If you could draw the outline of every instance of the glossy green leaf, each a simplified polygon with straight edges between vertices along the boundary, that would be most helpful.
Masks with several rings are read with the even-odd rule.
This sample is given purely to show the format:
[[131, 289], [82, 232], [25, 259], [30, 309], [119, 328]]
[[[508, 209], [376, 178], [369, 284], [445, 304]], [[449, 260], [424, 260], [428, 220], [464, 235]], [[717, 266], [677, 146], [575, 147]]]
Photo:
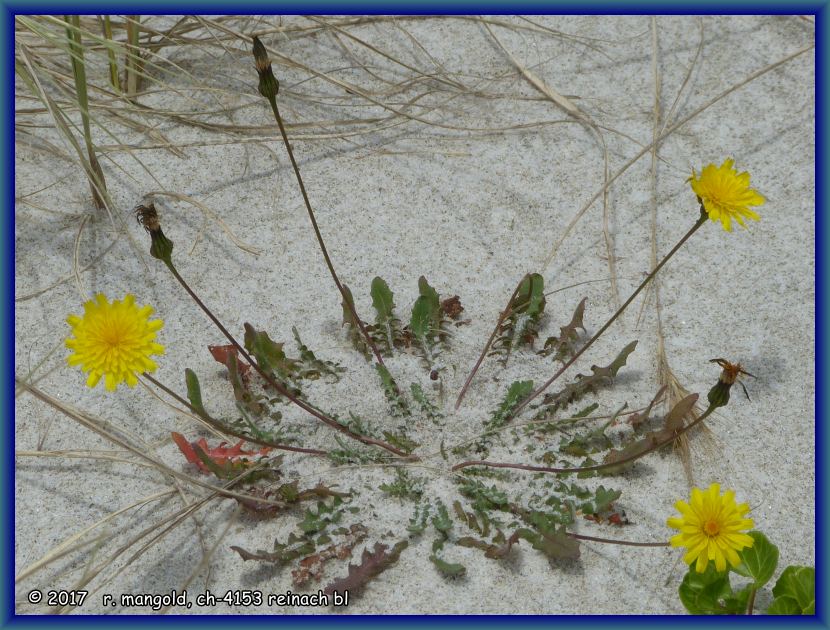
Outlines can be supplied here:
[[[802, 614], [815, 614], [815, 569], [811, 567], [792, 565], [786, 568], [779, 577], [773, 589], [773, 594], [776, 600], [780, 598], [789, 598], [796, 602]], [[783, 607], [786, 604], [778, 604]]]
[[699, 573], [691, 566], [679, 588], [679, 597], [684, 606], [691, 614], [702, 615], [714, 615], [729, 614], [728, 610], [721, 602], [730, 597], [734, 597], [730, 584], [728, 572], [716, 572], [713, 563], [709, 563], [705, 572]]
[[771, 615], [803, 615], [802, 610], [797, 601], [789, 597], [779, 597], [774, 599], [769, 608], [767, 609], [766, 614]]
[[748, 534], [755, 541], [752, 547], [745, 548], [739, 552], [743, 564], [733, 568], [736, 573], [752, 579], [756, 589], [763, 587], [772, 577], [778, 564], [779, 552], [777, 547], [769, 541], [763, 533], [757, 531], [753, 531]]

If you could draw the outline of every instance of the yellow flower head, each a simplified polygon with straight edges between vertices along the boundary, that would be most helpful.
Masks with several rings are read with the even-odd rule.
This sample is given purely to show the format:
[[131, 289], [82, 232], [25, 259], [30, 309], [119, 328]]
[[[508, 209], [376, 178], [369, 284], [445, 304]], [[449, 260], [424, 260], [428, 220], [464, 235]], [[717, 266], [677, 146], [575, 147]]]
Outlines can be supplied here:
[[745, 227], [744, 217], [756, 220], [761, 219], [749, 206], [760, 206], [765, 202], [765, 198], [755, 190], [749, 187], [750, 176], [748, 172], [737, 173], [733, 159], [729, 158], [719, 167], [711, 164], [704, 167], [699, 178], [693, 169], [693, 175], [689, 179], [692, 189], [701, 201], [711, 221], [721, 221], [724, 230], [731, 231], [733, 218], [743, 227]]
[[675, 502], [675, 508], [681, 513], [681, 517], [668, 518], [667, 522], [668, 526], [681, 532], [670, 539], [671, 546], [688, 548], [683, 560], [690, 565], [696, 561], [696, 572], [703, 573], [711, 559], [715, 562], [715, 567], [718, 572], [725, 572], [727, 559], [733, 567], [739, 565], [741, 561], [737, 551], [753, 545], [754, 539], [740, 530], [753, 528], [753, 521], [744, 517], [750, 509], [747, 503], [736, 505], [733, 491], [729, 490], [721, 497], [719, 484], [714, 483], [705, 491], [696, 488], [692, 489], [690, 504], [683, 501]]
[[73, 336], [65, 340], [66, 346], [74, 352], [67, 359], [70, 366], [80, 366], [81, 370], [89, 373], [86, 384], [94, 388], [103, 375], [107, 390], [114, 391], [119, 383], [125, 382], [132, 388], [137, 382], [136, 373], [151, 372], [157, 369], [156, 363], [148, 357], [152, 354], [163, 354], [165, 347], [155, 342], [156, 332], [164, 325], [161, 320], [148, 320], [153, 311], [151, 306], [137, 307], [134, 295], [127, 294], [123, 301], [116, 300], [110, 304], [104, 294], [96, 294], [95, 299], [85, 302], [83, 318], [71, 314], [66, 320], [72, 328]]

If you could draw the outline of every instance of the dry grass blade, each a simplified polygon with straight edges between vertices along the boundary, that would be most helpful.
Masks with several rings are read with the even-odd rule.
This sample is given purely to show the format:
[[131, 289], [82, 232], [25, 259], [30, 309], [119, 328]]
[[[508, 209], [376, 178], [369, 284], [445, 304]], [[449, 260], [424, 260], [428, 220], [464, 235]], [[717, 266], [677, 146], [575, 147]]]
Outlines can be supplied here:
[[[171, 489], [154, 493], [137, 500], [130, 504], [111, 513], [72, 535], [51, 549], [40, 558], [22, 569], [15, 578], [16, 584], [26, 579], [53, 562], [79, 548], [93, 543], [105, 535], [101, 534], [92, 541], [82, 541], [89, 533], [112, 521], [121, 515], [134, 509], [173, 495], [176, 491]], [[36, 452], [32, 455], [44, 455]], [[18, 456], [24, 453], [17, 453]]]
[[[104, 438], [152, 465], [159, 472], [174, 478], [182, 480], [189, 484], [203, 488], [227, 497], [234, 498], [251, 499], [249, 495], [217, 487], [207, 482], [202, 481], [174, 469], [146, 454], [144, 450], [134, 446], [105, 427], [106, 423], [67, 404], [47, 394], [38, 388], [16, 377], [15, 382], [35, 397]], [[260, 503], [271, 505], [281, 505], [280, 502], [254, 497]]]

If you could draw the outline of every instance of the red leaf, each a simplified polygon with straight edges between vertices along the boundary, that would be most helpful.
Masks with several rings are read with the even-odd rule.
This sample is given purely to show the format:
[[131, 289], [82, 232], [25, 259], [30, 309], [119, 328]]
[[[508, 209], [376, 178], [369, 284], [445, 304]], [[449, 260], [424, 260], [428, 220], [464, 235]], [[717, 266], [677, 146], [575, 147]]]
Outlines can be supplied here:
[[263, 456], [273, 450], [269, 447], [264, 447], [258, 451], [246, 451], [241, 448], [245, 440], [240, 440], [235, 446], [227, 446], [226, 441], [213, 448], [209, 447], [204, 437], [194, 442], [190, 442], [180, 433], [172, 432], [172, 437], [187, 461], [198, 466], [203, 473], [210, 473], [207, 467], [197, 454], [192, 446], [197, 445], [217, 466], [223, 467], [230, 463], [239, 463], [240, 458], [250, 456]]
[[239, 359], [238, 350], [236, 347], [231, 344], [226, 345], [210, 346], [207, 347], [215, 360], [228, 368], [229, 355], [232, 354], [236, 357], [238, 369], [240, 376], [244, 378], [250, 370], [251, 366]]

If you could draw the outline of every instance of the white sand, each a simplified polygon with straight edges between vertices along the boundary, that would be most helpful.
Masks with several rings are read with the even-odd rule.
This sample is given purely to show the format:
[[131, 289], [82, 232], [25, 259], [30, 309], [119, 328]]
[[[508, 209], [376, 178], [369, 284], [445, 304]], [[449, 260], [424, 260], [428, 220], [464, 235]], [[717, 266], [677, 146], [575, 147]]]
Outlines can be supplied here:
[[[585, 323], [592, 334], [615, 309], [602, 230], [602, 199], [590, 207], [549, 266], [543, 263], [577, 211], [602, 188], [603, 154], [595, 135], [525, 81], [481, 25], [456, 19], [400, 21], [435, 61], [389, 22], [348, 31], [428, 73], [441, 73], [496, 98], [480, 98], [428, 82], [382, 100], [419, 119], [367, 134], [330, 137], [356, 128], [335, 123], [292, 129], [293, 144], [323, 233], [341, 278], [352, 287], [363, 319], [373, 318], [368, 285], [378, 273], [387, 280], [406, 319], [422, 273], [443, 296], [459, 293], [471, 325], [458, 328], [445, 360], [446, 426], [441, 430], [419, 420], [414, 429], [427, 453], [478, 433], [513, 379], [545, 380], [555, 364], [520, 352], [503, 372], [493, 360], [486, 362], [458, 414], [451, 404], [518, 279], [529, 270], [542, 272], [549, 289], [600, 279], [550, 296], [542, 339], [559, 331], [582, 296], [589, 297]], [[751, 403], [738, 391], [710, 423], [715, 442], [693, 444], [696, 479], [701, 486], [717, 480], [751, 504], [755, 525], [780, 547], [781, 564], [814, 564], [814, 66], [812, 50], [734, 91], [680, 127], [661, 144], [657, 168], [658, 250], [665, 253], [698, 216], [686, 179], [692, 169], [733, 156], [768, 200], [760, 222], [730, 234], [711, 223], [703, 227], [660, 274], [666, 351], [677, 377], [689, 390], [705, 394], [718, 377], [713, 356], [742, 362], [758, 379], [747, 379]], [[339, 329], [340, 299], [319, 254], [284, 148], [277, 140], [260, 145], [243, 142], [185, 147], [186, 160], [159, 149], [135, 151], [157, 182], [122, 150], [101, 159], [111, 193], [143, 260], [123, 236], [105, 257], [81, 274], [83, 296], [73, 278], [16, 304], [16, 375], [24, 379], [32, 368], [41, 390], [105, 422], [153, 457], [201, 481], [211, 481], [186, 463], [168, 437], [173, 429], [195, 439], [202, 430], [139, 388], [112, 393], [83, 387], [84, 375], [64, 365], [65, 318], [98, 290], [114, 297], [131, 291], [166, 321], [159, 339], [168, 347], [155, 376], [184, 394], [184, 367], [200, 374], [207, 407], [217, 415], [233, 413], [231, 390], [205, 347], [224, 340], [180, 290], [161, 264], [146, 255], [148, 240], [129, 213], [147, 191], [163, 189], [190, 195], [218, 212], [237, 237], [263, 251], [257, 258], [236, 248], [219, 228], [189, 205], [164, 197], [157, 201], [180, 271], [234, 333], [250, 321], [293, 350], [292, 324], [319, 357], [341, 362], [349, 370], [338, 385], [307, 385], [312, 401], [345, 415], [349, 409], [384, 426], [392, 422], [372, 368], [349, 347]], [[274, 520], [254, 520], [243, 514], [226, 528], [237, 504], [214, 499], [188, 521], [153, 542], [163, 520], [206, 493], [203, 488], [179, 481], [179, 493], [101, 522], [115, 511], [173, 486], [171, 477], [124, 461], [128, 454], [24, 392], [16, 398], [17, 451], [108, 451], [116, 460], [18, 456], [16, 473], [15, 573], [19, 573], [69, 537], [96, 524], [65, 556], [15, 585], [18, 613], [45, 611], [25, 602], [30, 589], [71, 588], [147, 527], [156, 533], [127, 549], [88, 584], [93, 593], [77, 613], [145, 611], [102, 607], [102, 595], [178, 590], [196, 570], [188, 591], [250, 589], [279, 594], [292, 589], [290, 570], [242, 562], [229, 546], [266, 550], [292, 532], [300, 510]], [[349, 613], [683, 613], [675, 592], [684, 572], [679, 551], [585, 543], [579, 562], [555, 565], [522, 541], [505, 561], [489, 560], [476, 550], [447, 545], [444, 558], [466, 564], [467, 577], [448, 583], [430, 562], [431, 528], [345, 609]], [[650, 17], [552, 17], [537, 22], [587, 41], [493, 27], [505, 47], [538, 77], [602, 125], [613, 175], [652, 140], [654, 100]], [[83, 266], [107, 248], [115, 233], [109, 219], [93, 210], [80, 168], [19, 141], [16, 151], [16, 196], [56, 184], [16, 204], [16, 296], [43, 290], [70, 273], [80, 216], [91, 216], [82, 233], [80, 260]], [[681, 120], [747, 76], [813, 43], [813, 24], [794, 17], [705, 17], [703, 50], [668, 124]], [[644, 541], [667, 540], [666, 519], [689, 488], [677, 457], [652, 454], [623, 477], [583, 481], [622, 489], [618, 503], [633, 524], [621, 529], [579, 521], [580, 533]], [[632, 338], [640, 342], [614, 389], [599, 396], [600, 412], [645, 405], [656, 390], [656, 315], [652, 299], [638, 322], [641, 298], [568, 374], [606, 363]], [[620, 295], [624, 299], [649, 269], [651, 168], [648, 154], [621, 175], [608, 193], [609, 231], [613, 238]], [[354, 491], [371, 543], [402, 539], [413, 505], [383, 496], [376, 487], [393, 476], [382, 469], [336, 470], [323, 460], [287, 456], [284, 471]], [[266, 102], [258, 98], [251, 56], [191, 49], [177, 52], [174, 61], [205, 83], [240, 92], [242, 97], [219, 95], [224, 105], [250, 104], [233, 115], [234, 124], [271, 125]], [[327, 33], [310, 38], [268, 38], [266, 43], [312, 67], [369, 89], [379, 86], [363, 71], [341, 69], [362, 62], [389, 81], [401, 81], [414, 74], [340, 36], [354, 60]], [[344, 96], [344, 90], [275, 63], [282, 84], [281, 103], [287, 123], [390, 116], [381, 107], [323, 105], [321, 95]], [[698, 20], [685, 16], [657, 19], [662, 126], [698, 48]], [[427, 493], [451, 505], [458, 492], [441, 457], [429, 460]], [[158, 128], [175, 145], [229, 138], [164, 120]], [[403, 354], [387, 362], [402, 385], [430, 382], [417, 358]], [[329, 609], [235, 608], [220, 606], [189, 610], [204, 613], [325, 612]], [[148, 104], [193, 110], [198, 104], [168, 92], [145, 98]], [[507, 488], [529, 497], [531, 476], [517, 471]], [[429, 85], [443, 90], [408, 108], [405, 101]], [[119, 129], [120, 141], [138, 144], [159, 142]], [[323, 585], [346, 572], [343, 564], [328, 567]], [[36, 135], [63, 147], [55, 130], [36, 129]], [[286, 419], [313, 422], [295, 408], [285, 408]], [[313, 444], [331, 443], [331, 431], [319, 429]], [[207, 569], [199, 566], [205, 550], [216, 546]], [[218, 107], [207, 92], [198, 97], [206, 109]], [[98, 145], [116, 144], [97, 129]], [[509, 461], [532, 461], [519, 451]]]

